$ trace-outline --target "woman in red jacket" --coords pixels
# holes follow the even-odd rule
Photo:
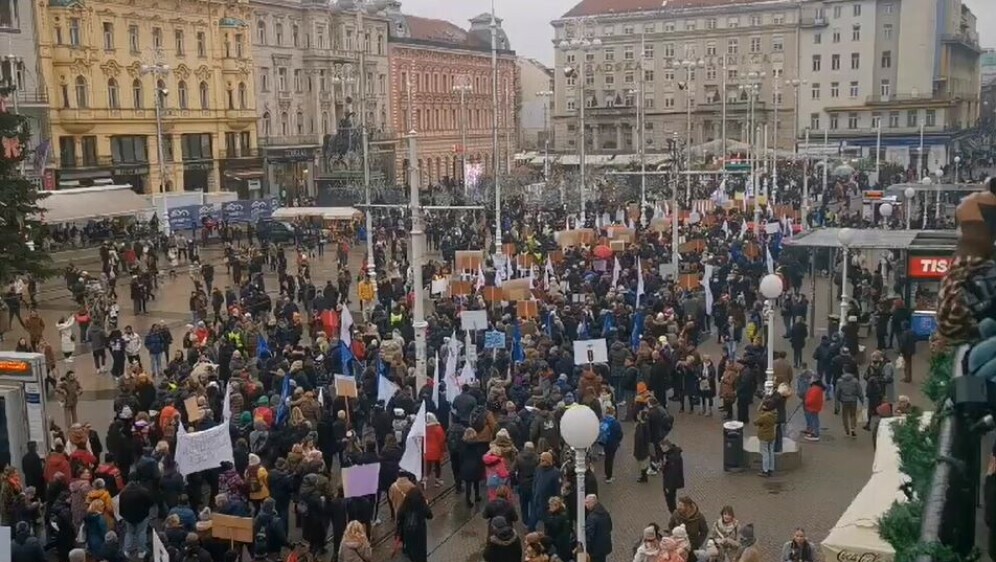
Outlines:
[[[434,475],[435,481],[435,485],[437,488],[442,486],[441,473],[441,464],[444,452],[446,448],[446,437],[445,432],[433,413],[426,413],[426,435],[424,447],[424,458],[426,462],[426,477],[427,483]]]
[[[806,421],[806,428],[803,432],[805,439],[809,441],[820,441],[820,422],[819,415],[823,408],[825,387],[823,382],[819,378],[815,378],[811,384],[804,397],[804,413]]]

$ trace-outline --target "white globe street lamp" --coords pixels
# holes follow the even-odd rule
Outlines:
[[[560,433],[566,444],[574,450],[575,462],[577,512],[576,527],[577,540],[581,551],[586,552],[585,529],[585,496],[586,452],[596,441],[599,431],[599,419],[592,409],[584,405],[576,404],[565,411],[560,422]]]
[[[879,208],[879,212],[883,219],[883,228],[888,229],[889,225],[888,220],[892,216],[894,212],[894,206],[890,203],[882,203]]]
[[[773,351],[775,338],[774,317],[774,310],[775,302],[781,295],[783,291],[783,281],[780,275],[772,273],[763,277],[760,282],[760,293],[765,297],[764,314],[768,329],[767,332],[767,362],[765,386],[765,394],[770,396],[774,391],[774,373],[773,364],[774,358]]]
[[[906,216],[906,229],[909,230],[911,229],[911,220],[913,213],[913,209],[914,199],[916,195],[916,190],[911,187],[907,187],[904,192],[905,197],[907,201],[907,204],[905,212]]]
[[[846,323],[849,308],[848,291],[849,248],[853,240],[855,234],[853,230],[849,228],[842,228],[838,233],[838,239],[843,249],[842,281],[841,294],[841,311],[838,329],[842,334],[845,321]]]

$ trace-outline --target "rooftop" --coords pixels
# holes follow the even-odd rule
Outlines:
[[[566,18],[596,15],[645,12],[661,9],[669,9],[708,8],[757,3],[764,0],[582,0],[561,17]]]
[[[849,249],[916,249],[953,251],[957,241],[957,231],[947,231],[889,230],[873,229],[851,229],[855,232]],[[792,238],[783,241],[786,246],[809,248],[840,248],[841,244],[838,238],[839,228],[823,228],[802,233]]]
[[[409,15],[404,15],[410,30],[410,39],[425,41],[448,43],[456,45],[467,45],[480,46],[477,40],[466,31],[455,24],[444,20],[427,18]]]

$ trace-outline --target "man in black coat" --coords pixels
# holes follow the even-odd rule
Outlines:
[[[587,551],[591,562],[605,562],[612,551],[612,522],[611,517],[607,510],[600,504],[596,495],[590,493],[585,499],[586,518],[585,523],[585,539]]]
[[[37,443],[34,441],[29,441],[27,445],[28,449],[22,459],[22,470],[24,477],[24,483],[25,487],[34,487],[37,493],[37,497],[44,498],[46,492],[44,476],[44,462],[37,452]]]
[[[662,477],[662,486],[664,491],[666,502],[669,512],[674,512],[677,506],[676,500],[678,490],[684,488],[684,477],[682,451],[678,446],[667,441],[663,444],[664,454],[663,463],[661,471]]]
[[[147,532],[152,507],[157,504],[156,499],[148,489],[140,483],[133,471],[129,476],[129,481],[119,495],[119,513],[125,524],[125,531],[124,550],[126,555],[132,556],[137,553],[139,558],[144,558],[148,550],[148,541]]]

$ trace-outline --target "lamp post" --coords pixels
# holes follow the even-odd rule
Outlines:
[[[577,514],[576,523],[576,534],[579,547],[581,551],[586,552],[585,522],[585,477],[587,466],[586,452],[594,444],[598,436],[599,428],[599,419],[592,409],[584,405],[576,404],[565,411],[560,422],[560,433],[567,445],[573,449],[576,481]]]
[[[943,170],[939,168],[934,171],[936,178],[936,192],[935,215],[935,220],[939,222],[942,215],[941,210],[941,198],[942,184]],[[935,223],[935,229],[937,226]]]
[[[542,99],[543,107],[544,135],[544,180],[549,180],[549,144],[550,140],[549,117],[549,99],[553,96],[554,92],[550,90],[536,92],[537,97]],[[564,200],[564,193],[562,187],[561,194],[561,203],[563,206]]]
[[[927,219],[929,203],[929,195],[925,190],[923,200],[922,229],[926,229],[927,225]],[[926,186],[932,183],[931,177],[930,179],[929,175],[921,178],[921,184]]]
[[[882,130],[881,117],[877,117],[876,144],[876,157],[875,161],[876,183],[880,186],[882,185],[882,181],[880,177],[881,150]]]
[[[168,92],[163,80],[169,73],[170,67],[160,62],[152,64],[143,64],[140,68],[141,74],[149,74],[153,75],[156,81],[155,99],[154,103],[156,123],[157,147],[157,154],[159,162],[160,180],[160,193],[166,192],[166,166],[162,117],[163,105]]]
[[[806,152],[804,160],[803,188],[801,207],[802,217],[802,224],[804,228],[808,230],[809,200],[809,167],[810,163],[809,152],[810,128],[806,127],[804,136],[806,148]],[[798,156],[798,150],[796,147],[796,156]]]
[[[639,145],[638,152],[640,163],[641,172],[640,179],[641,183],[640,198],[640,213],[641,221],[644,221],[645,217],[644,211],[647,205],[646,196],[646,180],[645,157],[645,121],[643,105],[643,98],[644,94],[641,89],[631,89],[626,92],[632,96],[636,97],[637,111],[637,117],[638,141]]]
[[[843,334],[843,328],[846,321],[849,308],[848,291],[847,282],[848,284],[848,269],[850,257],[849,253],[849,249],[854,237],[854,231],[849,228],[843,228],[838,233],[838,240],[843,250],[842,277],[841,297],[840,308],[841,311],[838,329]]]
[[[904,192],[905,197],[907,201],[907,206],[905,214],[906,216],[906,230],[911,230],[911,221],[913,213],[913,207],[916,195],[916,190],[911,187],[907,187]]]
[[[774,314],[775,302],[781,295],[783,291],[783,281],[780,275],[772,273],[764,276],[760,283],[760,291],[765,298],[764,311],[765,320],[767,324],[767,358],[766,377],[764,385],[765,395],[771,395],[774,391],[774,372],[773,365],[774,359],[773,350],[775,338]]]
[[[918,170],[919,178],[923,179],[927,175],[925,175],[924,152],[924,123],[921,122],[919,129],[919,138],[918,161]]]
[[[955,169],[954,182],[956,184],[960,183],[960,166],[961,156],[954,156]]]
[[[589,28],[594,28],[594,21],[590,18],[581,18],[572,21],[575,37],[561,41],[558,46],[564,52],[579,52],[581,56],[577,70],[570,67],[565,67],[565,74],[569,77],[577,73],[576,77],[580,84],[580,103],[578,107],[579,125],[581,140],[579,155],[580,196],[580,212],[583,220],[585,216],[586,174],[586,144],[587,136],[585,128],[585,109],[587,104],[586,91],[586,53],[601,46],[601,40],[596,37],[589,38]]]
[[[759,191],[757,173],[757,133],[755,125],[755,100],[760,91],[761,81],[765,77],[765,72],[749,71],[747,77],[747,82],[740,85],[740,89],[747,94],[749,107],[748,114],[747,148],[750,167],[750,175],[754,201],[754,235],[759,237],[760,229],[760,207],[757,201]]]
[[[796,79],[790,79],[785,81],[785,84],[792,87],[794,91],[794,98],[793,121],[793,134],[794,154],[797,159],[798,156],[798,145],[797,141],[798,131],[799,97],[799,91],[800,87],[805,85],[809,82],[807,80],[795,78]]]
[[[472,92],[473,88],[469,77],[465,75],[457,76],[456,84],[452,89],[459,94],[460,112],[460,119],[459,123],[461,138],[461,168],[460,175],[464,184],[464,195],[466,198],[468,191],[465,175],[466,169],[466,154],[467,148],[466,125],[466,112],[465,97],[467,93]]]
[[[883,219],[883,226],[885,229],[889,229],[888,219],[893,215],[894,211],[893,205],[890,203],[884,203],[879,206],[879,212]]]
[[[691,110],[693,98],[692,87],[691,81],[695,78],[693,73],[696,68],[704,68],[705,64],[703,60],[693,60],[687,59],[682,61],[678,64],[685,69],[686,77],[686,81],[684,87],[679,82],[679,89],[684,89],[685,93],[686,107],[686,149],[685,153],[686,159],[686,204],[691,208],[691,172],[692,123],[691,125]]]

